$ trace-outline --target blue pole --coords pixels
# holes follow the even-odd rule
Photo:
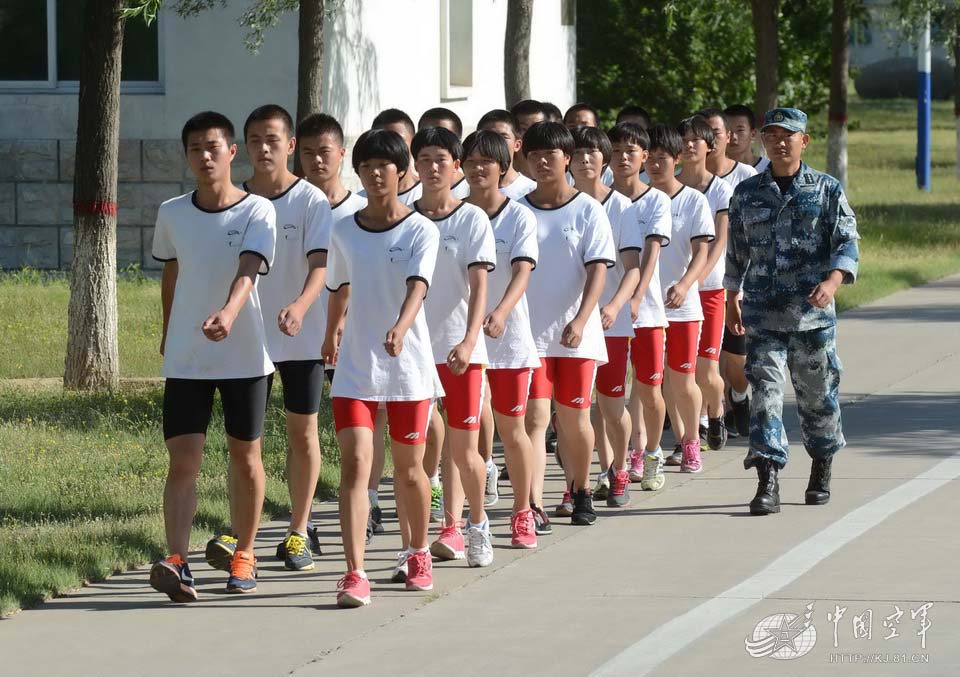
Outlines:
[[[931,72],[930,27],[929,13],[927,14],[924,26],[921,31],[918,45],[917,134],[917,160],[916,171],[918,188],[927,192],[931,191],[931,163],[930,159],[931,151],[930,133],[931,127]]]

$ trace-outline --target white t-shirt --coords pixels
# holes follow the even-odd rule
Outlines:
[[[692,258],[692,240],[705,237],[708,242],[713,240],[715,235],[714,221],[706,198],[700,191],[684,186],[671,199],[671,246],[662,250],[660,258],[661,287],[664,294],[684,276]],[[686,294],[684,304],[678,309],[665,308],[668,321],[703,321],[702,307],[700,302],[697,284],[695,280]]]
[[[627,249],[638,249],[638,247],[628,247],[623,244],[624,240],[623,229],[630,230],[635,227],[635,223],[624,223],[623,216],[630,210],[631,202],[628,198],[612,189],[602,203],[611,226],[612,239],[616,253],[616,262],[614,266],[607,269],[604,288],[601,294],[599,305],[602,307],[611,301],[618,289],[625,272],[625,268],[620,254]],[[628,301],[621,309],[613,325],[605,331],[605,336],[616,337],[632,337],[633,333],[630,312],[630,305]]]
[[[467,327],[469,297],[470,293],[469,268],[479,264],[491,272],[496,266],[496,252],[492,227],[485,212],[474,205],[464,202],[442,219],[432,220],[439,234],[440,244],[434,275],[434,283],[425,301],[426,317],[432,341],[435,364],[446,364],[450,351],[464,339]],[[470,364],[487,364],[486,343],[478,336],[470,360]]]
[[[764,156],[759,158],[754,166],[754,168],[758,174],[763,172],[770,164],[769,158]]]
[[[612,186],[614,180],[614,176],[612,170],[608,165],[604,165],[601,175],[601,182],[606,186]],[[566,175],[569,185],[574,186],[575,184],[575,179],[571,172],[568,169]]]
[[[443,392],[435,366],[425,314],[422,307],[404,337],[402,350],[396,358],[389,355],[383,345],[387,333],[396,322],[405,298],[408,279],[419,279],[431,285],[440,240],[438,230],[429,220],[416,212],[412,212],[384,232],[365,229],[353,214],[336,221],[331,230],[327,283],[328,290],[335,291],[345,284],[350,284],[350,297],[331,396],[373,401],[416,401],[441,397]]]
[[[500,302],[513,277],[512,266],[515,261],[528,261],[536,267],[539,255],[537,240],[537,221],[530,209],[508,199],[490,220],[494,232],[497,262],[497,268],[488,275],[487,313],[492,312]],[[540,364],[537,348],[531,332],[528,301],[525,292],[506,318],[502,335],[496,340],[484,334],[488,356],[488,369],[538,368]]]
[[[262,259],[259,273],[266,276],[273,262],[276,240],[276,219],[274,207],[267,199],[249,194],[231,206],[217,211],[206,211],[196,205],[194,192],[165,201],[158,210],[152,248],[152,256],[159,261],[178,260],[178,273],[166,340],[162,372],[163,377],[187,379],[228,379],[258,377],[272,373],[274,368],[266,347],[266,339],[256,282],[234,323],[228,337],[218,342],[207,339],[202,332],[202,325],[211,314],[221,309],[237,272],[239,256],[250,251]]]
[[[347,216],[352,215],[367,205],[367,198],[360,194],[347,191],[347,195],[343,198],[335,205],[331,205],[332,217],[331,224]],[[328,309],[329,299],[329,292],[325,285],[321,292],[320,297],[316,303],[320,304],[324,314],[324,322],[326,322],[326,314]]]
[[[660,242],[661,254],[658,258],[647,289],[638,309],[638,315],[632,326],[640,328],[667,326],[663,294],[660,281],[660,261],[663,249],[669,245],[672,225],[671,216],[671,201],[665,193],[651,186],[633,202],[631,208],[623,215],[622,220],[624,224],[630,223],[633,227],[623,229],[621,237],[621,248],[642,250],[651,238]]]
[[[406,191],[398,193],[398,198],[400,202],[409,207],[413,208],[413,204],[422,197],[422,183],[418,181]],[[366,200],[367,196],[366,191],[363,189],[358,192],[358,196]]]
[[[609,221],[601,204],[582,192],[578,192],[564,206],[542,210],[530,201],[528,194],[519,204],[532,209],[537,221],[539,255],[539,268],[536,275],[532,275],[527,291],[531,320],[531,329],[540,357],[570,357],[596,360],[599,365],[607,362],[607,354],[598,307],[594,307],[584,329],[581,344],[576,348],[567,348],[560,343],[564,329],[579,311],[587,275],[586,265],[600,261],[608,267],[615,266],[616,256]]]
[[[716,214],[729,212],[729,206],[733,193],[733,187],[727,182],[715,176],[710,182],[704,193],[714,218],[714,225],[716,221]],[[715,290],[724,288],[722,282],[725,270],[725,252],[719,259],[712,270],[705,278],[699,289],[705,291]]]
[[[515,201],[519,200],[527,194],[535,189],[537,185],[535,181],[522,174],[518,173],[518,176],[509,184],[500,188],[500,192]]]
[[[470,194],[470,187],[465,178],[466,177],[460,177],[462,178],[451,187],[451,194],[458,199],[465,200]]]
[[[270,200],[276,212],[277,236],[273,269],[258,285],[261,307],[269,354],[274,363],[295,360],[316,360],[321,358],[321,350],[326,324],[326,309],[317,297],[304,315],[300,331],[294,338],[279,331],[278,317],[282,309],[294,301],[301,293],[309,271],[308,256],[313,252],[327,252],[332,218],[329,203],[321,190],[299,178],[285,193]]]
[[[731,188],[735,188],[743,180],[758,173],[756,169],[744,163],[736,162],[733,168],[726,174],[720,177],[730,184]]]

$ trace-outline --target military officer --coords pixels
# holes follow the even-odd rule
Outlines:
[[[782,419],[784,389],[788,370],[796,392],[803,443],[813,462],[804,502],[813,506],[829,501],[832,458],[844,445],[839,404],[840,361],[836,351],[836,317],[834,296],[839,286],[855,282],[859,259],[855,216],[837,179],[809,167],[800,157],[811,140],[806,132],[807,115],[796,108],[778,108],[766,112],[760,135],[771,164],[759,174],[740,182],[730,203],[728,248],[724,286],[727,290],[727,328],[737,335],[746,334],[748,380],[752,389],[749,449],[743,467],[756,467],[760,485],[750,505],[750,514],[761,515],[780,512],[778,473],[788,461],[788,446]]]

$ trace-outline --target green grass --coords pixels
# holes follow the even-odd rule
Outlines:
[[[98,395],[63,393],[56,383],[2,380],[62,377],[69,284],[66,275],[21,271],[0,274],[0,613],[5,613],[142,563],[163,554],[161,498],[167,460],[160,429],[161,390],[157,384],[127,382],[118,394]],[[953,170],[955,140],[950,104],[934,102],[933,193],[918,192],[913,173],[915,108],[909,100],[866,104],[854,99],[850,108],[850,200],[857,214],[861,235],[861,273],[857,286],[842,288],[837,305],[844,310],[902,289],[960,271],[960,194]],[[159,376],[160,286],[134,269],[121,276],[118,285],[121,374],[127,378]],[[207,454],[199,484],[199,511],[192,541],[198,545],[228,522],[225,474],[226,446],[219,409],[211,423]],[[285,431],[279,394],[275,392],[269,408],[264,443],[264,459],[268,478],[265,516],[281,516],[289,510],[284,483]],[[321,441],[326,454],[320,493],[330,495],[337,483],[338,456],[327,399],[321,412]],[[814,139],[807,158],[814,167],[824,168],[826,118],[823,114],[811,122]]]

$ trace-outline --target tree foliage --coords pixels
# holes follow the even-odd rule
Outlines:
[[[705,106],[724,106],[736,103],[752,104],[755,95],[753,34],[749,3],[726,0],[605,0],[601,3],[578,2],[577,30],[578,96],[598,107],[608,123],[623,104],[633,103],[647,108],[656,119],[675,121]],[[796,105],[809,113],[821,109],[828,100],[830,45],[825,28],[830,25],[832,0],[781,2],[779,72],[781,105]]]
[[[927,14],[929,13],[931,24],[931,42],[940,44],[949,45],[960,36],[960,5],[954,0],[892,0],[885,10],[885,18],[891,24],[900,43],[915,43],[919,31],[923,25]]]

